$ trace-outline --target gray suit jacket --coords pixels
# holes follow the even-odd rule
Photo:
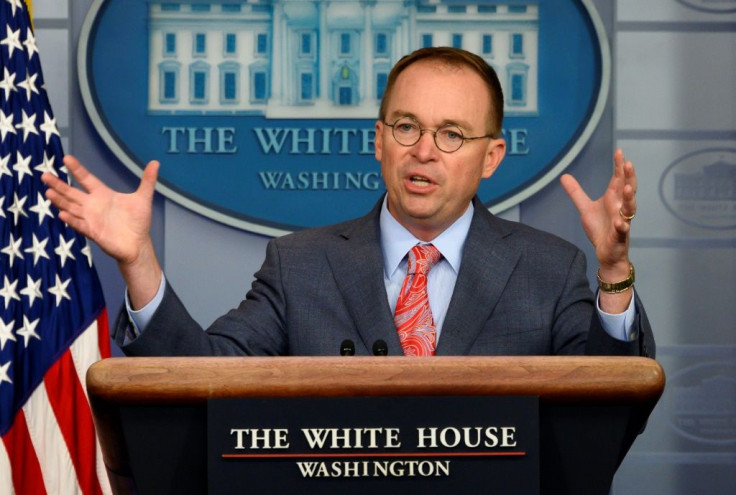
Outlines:
[[[239,306],[215,321],[205,333],[189,315],[170,286],[166,287],[163,301],[143,335],[123,348],[127,355],[339,355],[340,344],[345,338],[354,341],[357,355],[370,355],[373,344],[379,339],[387,342],[389,355],[402,355],[383,280],[383,260],[379,237],[380,201],[368,216],[336,225],[307,230],[272,240],[268,245],[266,259],[251,289]],[[654,356],[654,340],[641,302],[637,300],[639,340],[622,343],[608,336],[601,326],[586,276],[585,257],[578,248],[552,235],[492,216],[476,198],[474,216],[464,249],[462,264],[436,350],[436,355],[543,355],[586,354]],[[113,336],[120,345],[129,320],[122,310]]]

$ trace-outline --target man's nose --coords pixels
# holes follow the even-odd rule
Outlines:
[[[428,130],[423,130],[419,140],[414,146],[416,156],[421,159],[424,160],[430,159],[436,156],[439,151],[434,140],[434,135],[432,131]]]

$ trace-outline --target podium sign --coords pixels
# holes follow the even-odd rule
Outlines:
[[[486,493],[512,493],[522,495],[539,495],[539,401],[537,397],[499,396],[404,397],[256,398],[214,399],[208,400],[208,494],[225,494],[247,488],[249,493],[299,494],[395,494],[418,493],[448,494],[467,493],[468,486]]]

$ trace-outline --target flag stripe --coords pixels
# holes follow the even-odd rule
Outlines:
[[[87,330],[79,336],[71,346],[70,349],[76,371],[84,393],[88,400],[85,377],[87,369],[95,362],[100,360],[104,356],[109,356],[100,347],[100,326],[104,324],[103,328],[106,332],[107,326],[106,310],[103,310],[98,317]],[[109,340],[105,335],[103,339],[109,345]]]
[[[5,478],[0,488],[13,494],[13,484],[16,488],[15,493],[24,493],[36,495],[45,495],[46,491],[43,481],[40,465],[32,444],[24,414],[20,412],[16,417],[13,425],[6,434],[2,437],[3,443],[8,454],[10,466],[12,470],[12,478]]]
[[[86,382],[84,378],[90,365],[102,358],[110,355],[110,340],[108,334],[108,311],[104,308],[97,318],[96,322],[71,345],[71,354],[84,392],[88,401]],[[113,495],[109,483],[99,442],[95,439],[95,454],[93,462],[102,492],[106,495]]]
[[[75,469],[77,479],[84,495],[97,495],[102,493],[97,479],[95,466],[89,460],[95,458],[96,441],[94,427],[87,400],[78,377],[72,357],[71,351],[64,354],[46,373],[44,381],[48,397],[58,422],[61,434],[65,441],[70,459]],[[97,328],[87,330],[85,333],[93,333]]]
[[[0,440],[0,493],[7,495],[14,495],[15,493],[12,482],[12,471],[9,457],[4,443]]]
[[[109,482],[100,444],[96,436],[95,449],[95,457],[93,461],[95,465],[95,469],[102,492],[105,495],[113,495],[112,489]]]
[[[37,456],[46,491],[51,494],[77,494],[81,493],[76,477],[73,466],[57,421],[52,409],[45,387],[39,386],[35,390],[31,397],[22,408],[27,422],[29,435]],[[25,487],[20,490],[16,484],[16,490],[21,493],[26,493]]]
[[[97,328],[98,332],[97,339],[99,351],[101,357],[111,357],[111,346],[108,328],[109,328],[109,318],[107,308],[103,305],[103,309],[97,318]],[[85,383],[85,391],[86,389],[86,381]],[[86,376],[86,369],[85,374]]]

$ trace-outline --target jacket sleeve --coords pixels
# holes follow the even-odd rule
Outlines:
[[[127,356],[216,356],[239,355],[282,355],[288,353],[288,340],[284,322],[285,305],[281,282],[279,252],[275,241],[270,241],[267,250],[266,259],[257,274],[251,289],[237,308],[232,309],[218,319],[205,331],[190,315],[168,281],[165,286],[163,299],[148,325],[134,341],[124,345],[124,336],[131,323],[124,306],[118,316],[113,332],[113,338]]]

